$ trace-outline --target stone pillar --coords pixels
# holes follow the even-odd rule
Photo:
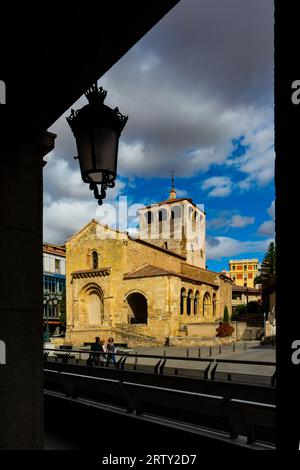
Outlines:
[[[194,297],[192,294],[190,297],[190,316],[194,316]]]
[[[182,295],[183,299],[183,315],[186,316],[187,316],[187,294],[184,294]]]
[[[0,448],[14,450],[31,449],[35,450],[43,448],[43,363],[42,359],[43,337],[43,267],[42,248],[43,179],[42,175],[43,165],[42,157],[54,148],[55,134],[46,133],[28,143],[16,134],[16,142],[12,141],[5,148],[1,148],[0,199],[2,205],[0,226],[1,234],[1,267],[2,279],[0,285],[0,339],[5,343],[6,355],[5,363],[0,365],[1,384],[0,389]]]

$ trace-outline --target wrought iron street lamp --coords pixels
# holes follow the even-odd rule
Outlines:
[[[46,295],[44,298],[43,303],[45,307],[46,313],[46,329],[44,339],[45,342],[49,342],[50,333],[49,332],[49,309],[52,305],[53,306],[57,307],[59,298],[54,295],[49,294],[51,295]]]
[[[113,188],[115,185],[117,166],[117,159],[119,138],[128,118],[120,113],[117,107],[114,110],[104,104],[107,93],[102,87],[98,88],[97,83],[88,89],[85,95],[89,102],[86,106],[76,111],[71,108],[71,115],[66,118],[72,130],[76,140],[78,155],[79,162],[83,181],[90,184],[90,189],[94,191],[94,195],[100,206],[105,197],[107,188]],[[100,194],[97,185],[101,185]]]

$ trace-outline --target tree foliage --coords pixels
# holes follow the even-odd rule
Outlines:
[[[276,281],[276,247],[274,242],[270,242],[262,263],[261,267],[261,271],[259,275],[254,280],[254,285],[260,284],[262,289],[262,301],[261,310],[264,312],[269,312],[269,295],[270,289],[274,288]]]
[[[271,286],[275,284],[276,278],[276,248],[274,242],[270,242],[261,266],[261,270],[259,275],[255,277],[254,281],[254,285],[261,284],[262,286],[262,290],[264,290]]]
[[[224,323],[228,323],[229,321],[229,314],[227,306],[225,306],[224,309],[223,319]]]

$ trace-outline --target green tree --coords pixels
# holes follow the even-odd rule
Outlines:
[[[259,275],[255,277],[254,281],[254,285],[261,284],[263,290],[275,284],[276,279],[276,250],[274,242],[270,242],[261,266],[261,270]]]
[[[224,323],[228,323],[229,321],[229,314],[227,306],[224,307],[223,321]]]
[[[262,288],[262,307],[261,312],[269,312],[269,298],[268,293],[270,292],[270,288],[274,287],[276,280],[276,248],[274,242],[270,242],[262,263],[261,268],[260,274],[254,279],[254,285],[260,284]]]

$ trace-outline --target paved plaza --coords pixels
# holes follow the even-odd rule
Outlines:
[[[167,347],[133,348],[137,354],[147,354],[171,357],[180,357],[184,358],[189,357],[189,360],[171,359],[167,359],[165,366],[165,372],[177,368],[181,371],[178,375],[190,375],[191,371],[197,372],[205,369],[208,365],[207,359],[238,361],[248,361],[267,362],[274,363],[274,366],[265,365],[261,365],[225,363],[219,363],[217,369],[218,373],[222,373],[243,374],[252,376],[255,382],[260,382],[253,377],[267,377],[269,382],[270,377],[274,374],[276,366],[276,350],[274,346],[268,345],[262,345],[257,341],[241,342],[234,345],[222,346],[220,351],[219,345],[211,348],[207,346],[195,347]],[[138,358],[137,366],[150,365],[155,365],[159,359],[143,358]],[[205,360],[195,361],[191,360],[192,357],[196,359],[200,357]],[[135,360],[129,357],[126,362],[129,364]]]

